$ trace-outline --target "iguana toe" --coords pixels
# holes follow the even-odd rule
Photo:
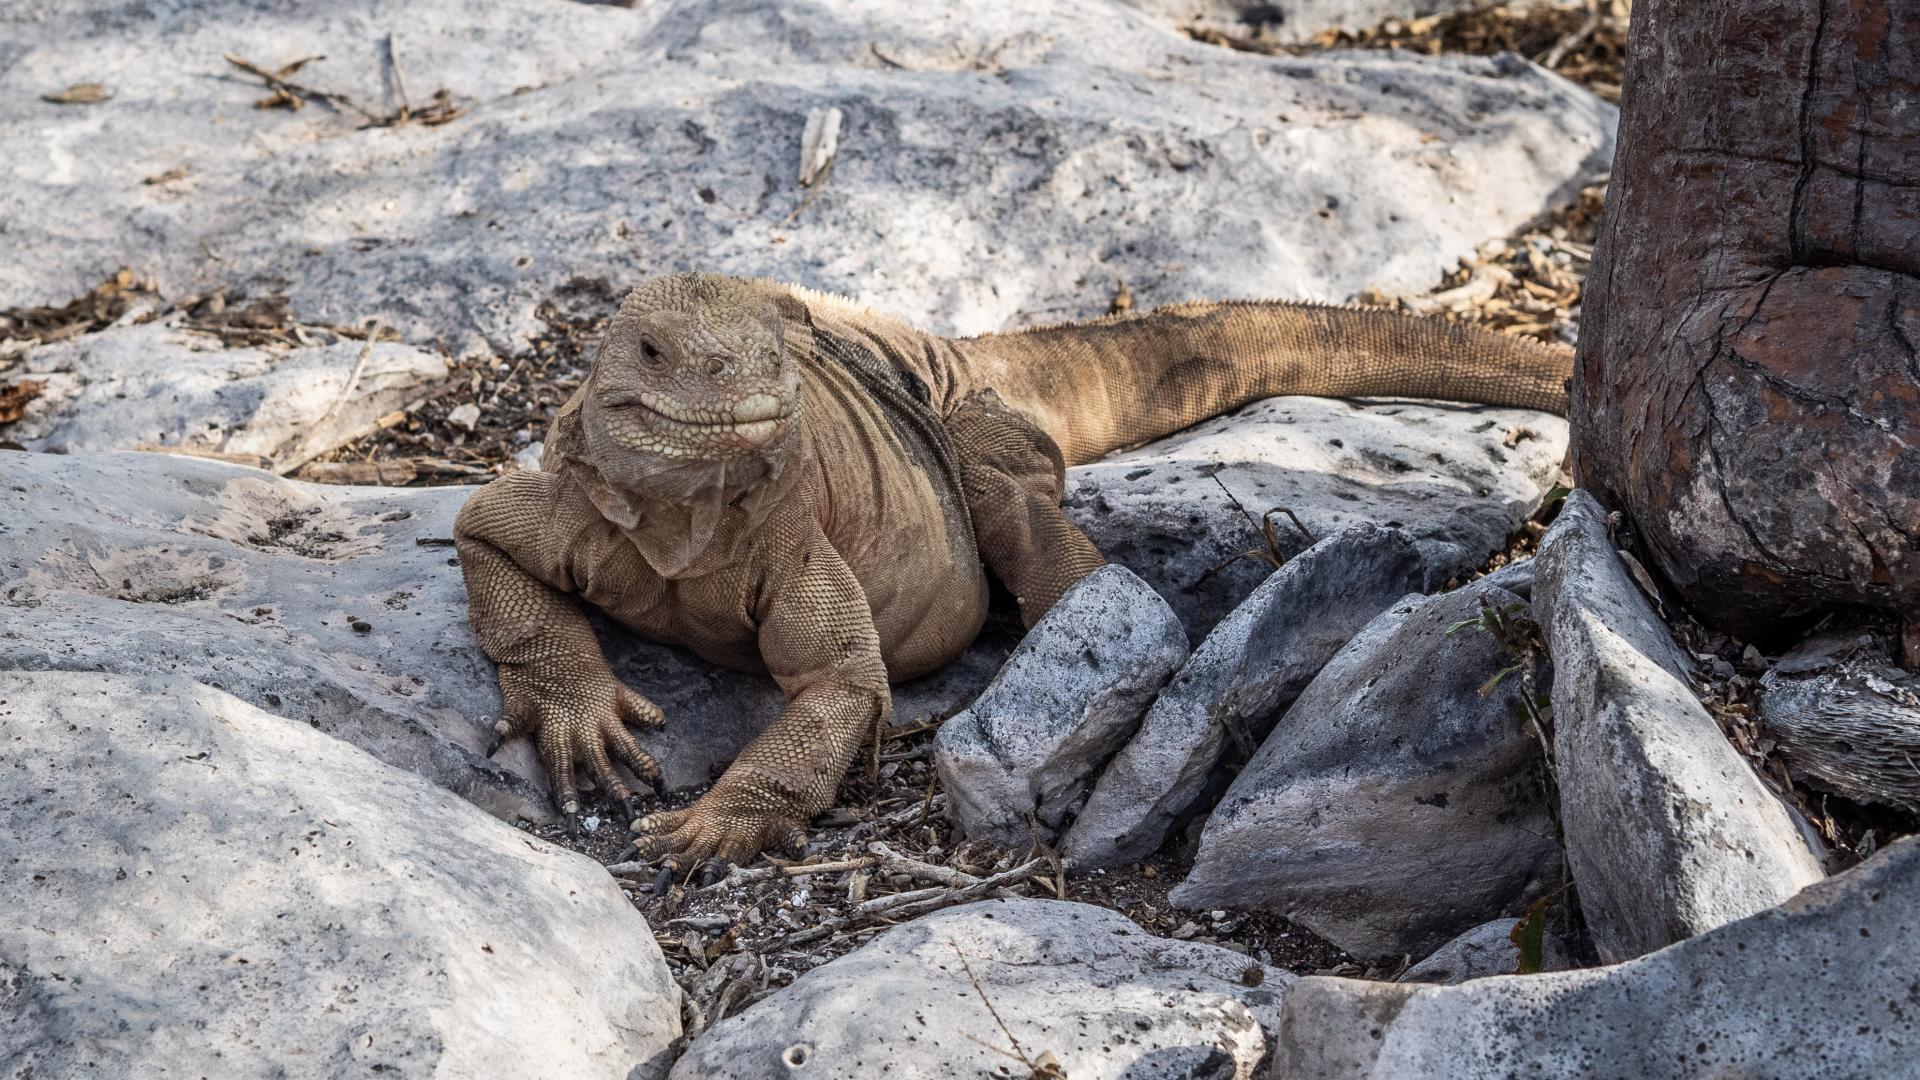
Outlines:
[[[632,824],[640,859],[659,858],[683,867],[711,861],[729,864],[744,864],[772,845],[786,848],[800,831],[799,823],[773,810],[749,807],[741,808],[725,786],[714,788],[688,809],[650,814]]]
[[[627,727],[629,723],[652,728],[662,727],[663,717],[658,707],[608,674],[582,678],[576,673],[553,674],[530,666],[502,667],[503,715],[495,727],[495,739],[489,754],[506,740],[523,733],[536,732],[539,754],[548,774],[555,804],[567,818],[569,835],[576,834],[579,803],[574,766],[582,766],[606,797],[630,807],[633,793],[612,766],[616,758],[657,791],[660,786],[660,771],[653,757],[642,750]]]

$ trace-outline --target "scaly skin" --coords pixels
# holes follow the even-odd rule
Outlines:
[[[766,848],[799,846],[807,820],[827,807],[858,748],[889,718],[889,682],[922,676],[959,656],[985,620],[989,570],[1014,592],[1029,627],[1103,557],[1060,510],[1065,467],[1177,430],[1250,401],[1281,394],[1424,397],[1563,410],[1571,352],[1459,325],[1366,309],[1278,303],[1187,304],[1140,315],[966,339],[940,339],[831,297],[775,283],[686,273],[649,281],[622,302],[586,383],[555,419],[541,473],[512,473],[482,488],[463,509],[455,528],[477,634],[500,671],[504,706],[500,737],[534,733],[562,812],[577,814],[576,766],[617,800],[631,795],[610,764],[616,757],[649,782],[659,774],[624,725],[659,726],[660,709],[612,676],[579,605],[590,602],[631,630],[733,668],[771,673],[788,695],[783,710],[693,807],[635,821],[639,854],[675,867],[745,861]]]

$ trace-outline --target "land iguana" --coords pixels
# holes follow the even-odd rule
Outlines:
[[[626,727],[658,728],[662,710],[613,676],[581,607],[583,600],[647,639],[684,646],[720,666],[771,674],[787,695],[784,707],[696,803],[633,821],[638,856],[709,876],[770,848],[799,849],[808,819],[827,808],[857,751],[890,717],[889,683],[927,674],[961,655],[984,623],[990,572],[1012,592],[1028,628],[1104,558],[1061,510],[1065,467],[1159,437],[1254,400],[1282,394],[1435,398],[1563,412],[1571,350],[1444,321],[1373,309],[1280,302],[1187,303],[1140,314],[958,339],[934,336],[836,297],[768,281],[679,273],[650,280],[624,298],[586,380],[555,417],[540,471],[509,472],[481,489],[463,507],[454,529],[478,639],[497,666],[504,703],[495,741],[531,733],[570,828],[579,810],[576,766],[634,815],[637,802],[611,765],[613,757],[656,786],[659,769]]]

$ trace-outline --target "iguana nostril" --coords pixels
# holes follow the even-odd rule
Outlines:
[[[723,377],[730,373],[730,366],[722,359],[717,357],[710,359],[708,366],[709,374],[715,377]]]

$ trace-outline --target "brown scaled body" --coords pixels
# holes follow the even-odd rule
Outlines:
[[[1291,393],[1445,398],[1563,411],[1568,352],[1453,324],[1363,309],[1277,303],[1187,304],[1136,316],[969,339],[941,339],[821,294],[768,282],[689,273],[651,280],[623,301],[586,383],[556,418],[541,472],[508,474],[479,491],[455,525],[477,635],[499,669],[504,702],[499,735],[534,734],[562,811],[577,813],[576,766],[619,800],[631,796],[610,765],[616,757],[649,781],[658,771],[625,727],[662,724],[660,710],[612,676],[579,604],[585,600],[645,638],[685,646],[719,665],[770,673],[788,695],[785,707],[694,806],[637,822],[639,852],[682,866],[705,859],[740,862],[769,847],[795,845],[808,818],[826,808],[856,751],[889,717],[889,683],[933,671],[965,650],[985,617],[989,571],[1017,597],[1029,627],[1103,558],[1061,511],[1065,466],[1159,436],[1258,398]]]

